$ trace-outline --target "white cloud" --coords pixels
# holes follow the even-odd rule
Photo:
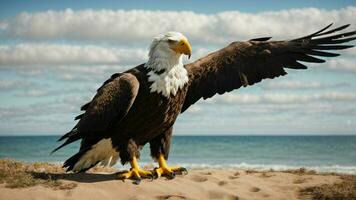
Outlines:
[[[51,70],[55,75],[58,79],[66,81],[88,81],[93,82],[93,81],[99,84],[100,84],[107,79],[113,74],[118,72],[122,72],[136,66],[142,63],[134,63],[136,64],[123,66],[119,65],[105,65],[83,66],[72,66],[68,65],[60,66],[53,68]]]
[[[344,101],[356,102],[356,92],[329,92],[319,95],[314,95],[316,98],[324,100]]]
[[[356,48],[351,48],[347,49],[340,51],[342,54],[345,53],[345,55],[356,56]]]
[[[99,85],[93,86],[89,86],[93,84],[85,84],[81,86],[73,86],[66,88],[55,89],[51,89],[51,87],[34,88],[30,88],[30,87],[26,90],[19,91],[14,95],[17,97],[47,97],[51,96],[57,98],[63,98],[63,96],[68,98],[73,99],[74,96],[80,96],[83,98],[75,98],[79,101],[74,103],[78,104],[77,105],[86,103],[84,101],[80,102],[79,100],[87,99],[87,100],[96,93],[96,91],[101,83]],[[88,97],[88,98],[84,98],[84,97]]]
[[[342,72],[350,73],[356,75],[356,63],[354,59],[350,59],[343,57],[342,58],[338,58],[327,60],[329,61],[318,66],[320,70],[321,69],[326,69],[331,71]]]
[[[44,90],[36,89],[31,89],[33,90],[29,90],[21,93],[16,94],[16,96],[21,97],[38,97],[47,96],[48,94],[48,92]]]
[[[260,95],[250,94],[232,94],[230,93],[220,96],[213,98],[213,102],[217,103],[228,104],[236,104],[234,105],[243,104],[257,104],[261,103],[268,104],[279,104],[277,105],[286,104],[302,104],[323,101],[340,101],[351,102],[356,101],[356,92],[325,92],[327,93],[313,94],[288,94],[284,93],[264,94]]]
[[[32,87],[37,87],[37,85],[35,83],[27,81],[4,80],[0,80],[0,91],[9,91],[19,89],[26,89]]]
[[[188,113],[192,115],[201,115],[203,112],[203,110],[201,106],[195,105],[191,107],[187,110],[187,114]]]
[[[32,13],[22,13],[16,16],[0,21],[0,38],[7,39],[40,40],[57,40],[94,41],[102,41],[124,43],[132,43],[146,41],[159,33],[174,30],[185,33],[192,41],[217,44],[226,43],[239,38],[250,38],[262,36],[288,37],[294,37],[303,35],[309,32],[313,32],[331,22],[338,24],[351,23],[356,17],[356,7],[347,7],[347,8],[336,10],[325,10],[314,8],[295,9],[256,13],[258,14],[245,13],[234,11],[224,12],[213,14],[202,14],[189,11],[156,11],[134,10],[127,11],[123,10],[86,10],[74,11],[70,9],[62,11],[51,11]]]
[[[143,62],[147,56],[147,52],[142,49],[114,48],[108,48],[90,45],[84,46],[57,44],[39,44],[34,43],[30,44],[20,44],[12,46],[6,45],[0,45],[0,67],[12,65],[20,66],[27,65],[46,65],[50,66],[57,65],[96,65],[100,64],[113,65],[122,65]]]
[[[242,134],[249,134],[253,133],[258,134],[310,134],[314,133],[325,134],[343,134],[347,133],[354,134],[355,122],[356,109],[355,105],[350,102],[346,104],[335,104],[332,102],[316,102],[312,104],[249,104],[222,106],[203,105],[204,113],[196,116],[190,115],[183,115],[175,126],[175,131],[183,131],[189,134],[219,134],[223,133]]]
[[[306,89],[326,89],[344,87],[348,87],[351,85],[347,83],[346,83],[326,84],[321,82],[309,81],[291,81],[285,80],[281,81],[273,80],[266,80],[263,85],[262,83],[260,86],[261,88],[269,90],[274,89],[286,89],[290,90],[301,89],[305,90]]]
[[[95,71],[107,71],[108,67],[102,65],[115,65],[117,69],[126,69],[138,65],[147,59],[147,48],[153,36],[169,30],[177,30],[183,32],[193,41],[193,60],[199,58],[209,52],[234,40],[245,38],[252,38],[262,36],[275,36],[279,38],[290,38],[304,35],[308,32],[313,32],[332,21],[339,25],[352,22],[356,17],[356,6],[337,10],[325,10],[313,8],[295,9],[256,13],[244,13],[237,11],[222,12],[214,14],[202,14],[189,11],[182,12],[174,11],[116,10],[84,10],[74,11],[70,9],[62,11],[50,11],[31,13],[22,13],[10,18],[0,21],[0,39],[7,40],[15,39],[25,43],[13,45],[0,45],[0,68],[19,68],[22,73],[31,75],[41,73],[48,68],[54,70],[52,66],[56,66],[56,73],[62,80],[74,80],[79,78],[72,72],[79,69],[88,73]],[[356,74],[355,61],[349,58],[332,59],[326,64],[321,65],[320,69],[348,72]],[[99,41],[111,44],[130,44],[130,47],[124,46],[117,47],[97,46]],[[73,40],[75,44],[53,44],[51,41]],[[87,43],[92,42],[96,45],[78,45],[77,41],[83,41]],[[350,55],[355,55],[355,49],[343,51]],[[289,28],[292,23],[294,28]],[[35,41],[42,41],[36,44]]]
[[[70,115],[80,114],[80,106],[88,102],[91,98],[87,97],[83,97],[83,95],[79,96],[75,94],[63,97],[58,97],[54,100],[34,103],[19,106],[13,106],[5,107],[7,106],[0,107],[0,118],[7,121],[12,121],[15,119],[27,119],[32,118],[34,119],[42,117],[46,117],[50,118],[55,115],[61,114]]]

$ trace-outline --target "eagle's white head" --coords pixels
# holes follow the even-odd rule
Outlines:
[[[172,94],[175,95],[179,89],[181,89],[188,81],[188,77],[186,69],[184,67],[182,60],[182,56],[183,54],[191,56],[192,50],[187,38],[182,34],[178,32],[169,32],[165,34],[161,34],[154,38],[149,51],[149,59],[145,66],[145,67],[150,69],[148,81],[152,82],[151,87],[150,85],[151,92],[155,92],[160,93],[164,96],[168,97]]]

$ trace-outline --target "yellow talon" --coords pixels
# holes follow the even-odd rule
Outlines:
[[[158,161],[159,167],[154,169],[155,173],[156,171],[157,178],[163,176],[165,176],[169,178],[169,179],[173,179],[174,178],[176,174],[180,174],[187,173],[187,171],[185,168],[181,167],[169,167],[167,164],[165,159],[163,155],[162,154],[158,157]]]
[[[140,169],[140,168],[137,161],[136,157],[133,157],[132,161],[130,162],[131,166],[131,168],[130,170],[119,174],[118,177],[118,178],[123,180],[127,179],[131,179],[136,180],[132,183],[136,184],[139,184],[142,178],[149,178],[153,179],[153,175],[152,172],[147,171]]]

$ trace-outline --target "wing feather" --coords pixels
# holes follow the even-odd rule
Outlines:
[[[319,57],[335,57],[341,55],[336,53],[326,52],[330,50],[339,50],[353,47],[353,45],[348,45],[342,44],[355,40],[356,31],[334,34],[345,29],[350,25],[345,25],[331,29],[332,23],[324,28],[312,34],[288,41],[268,41],[269,37],[253,39],[245,42],[234,42],[224,48],[210,54],[186,66],[190,79],[188,86],[188,91],[181,112],[183,112],[191,105],[200,99],[206,99],[218,94],[222,94],[229,91],[257,83],[268,78],[272,79],[287,74],[284,68],[299,69],[308,69],[305,65],[299,62],[316,63],[322,63],[326,61]]]
[[[134,75],[127,73],[123,73],[119,74],[115,74],[100,87],[91,102],[87,103],[82,108],[86,112],[76,117],[76,119],[80,119],[76,126],[69,132],[60,138],[59,140],[67,139],[64,143],[52,152],[56,151],[66,145],[79,139],[84,139],[90,138],[94,140],[98,140],[102,138],[106,130],[114,123],[119,123],[121,119],[125,117],[134,102],[138,92],[139,87],[139,83]]]

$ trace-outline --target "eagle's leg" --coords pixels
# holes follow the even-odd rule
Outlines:
[[[160,154],[158,158],[157,159],[159,166],[159,167],[154,169],[154,173],[155,172],[157,177],[165,176],[170,179],[173,179],[177,173],[179,175],[183,174],[187,174],[188,173],[186,169],[187,168],[181,167],[169,167],[167,164],[163,154]]]
[[[153,179],[153,175],[152,172],[143,170],[139,167],[136,157],[134,157],[133,157],[131,162],[130,160],[131,169],[122,173],[120,173],[118,178],[123,180],[127,179],[131,179],[135,180],[134,184],[139,184],[142,178],[149,178]]]
[[[166,160],[168,157],[170,148],[172,133],[172,126],[165,131],[161,134],[156,137],[152,140],[150,142],[151,156],[158,162],[159,166],[159,167],[154,169],[154,173],[157,178],[161,176],[165,176],[171,179],[175,177],[176,174],[180,174],[187,173],[186,169],[182,167],[169,167],[166,162]]]

